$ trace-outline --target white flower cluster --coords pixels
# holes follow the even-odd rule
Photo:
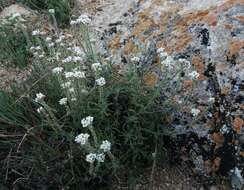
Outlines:
[[[90,154],[86,155],[86,161],[90,163],[94,163],[96,158],[96,154],[94,153],[88,153]]]
[[[54,74],[58,74],[62,73],[64,69],[62,68],[64,67],[54,67],[56,68],[52,69],[52,73]]]
[[[157,52],[159,55],[161,60],[161,64],[165,66],[170,69],[172,69],[174,67],[185,66],[186,69],[190,69],[191,65],[191,64],[188,60],[180,58],[181,59],[175,60],[174,60],[172,56],[168,55],[168,53],[163,49],[165,48],[159,48],[157,51]],[[188,74],[188,75],[192,80],[197,79],[200,75],[197,71],[193,71]],[[179,62],[179,64],[176,64],[176,62]]]
[[[81,122],[82,126],[85,128],[92,125],[94,118],[90,116],[87,117],[82,119]]]
[[[51,14],[55,14],[55,9],[50,9],[47,11]]]
[[[104,151],[105,152],[107,152],[111,150],[111,143],[107,140],[102,141],[102,144],[100,145],[100,149]]]
[[[131,61],[134,62],[138,63],[140,60],[140,58],[138,57],[133,57],[132,56]]]
[[[86,161],[92,164],[97,160],[97,162],[104,162],[105,160],[105,153],[112,154],[110,153],[111,147],[111,143],[107,140],[103,140],[99,148],[99,150],[97,150],[97,153],[94,153],[94,150],[92,149],[93,152],[90,152],[91,151],[90,146],[92,145],[88,144],[90,145],[86,147],[87,146],[83,147],[88,149],[86,150],[91,153],[86,155]],[[84,144],[85,146],[88,142],[90,135],[86,133],[82,133],[75,137],[75,142],[78,143],[83,146]],[[92,126],[94,118],[91,116],[90,116],[83,118],[81,121],[82,126],[85,127]],[[93,130],[92,127],[91,130]],[[94,135],[93,132],[92,134]]]
[[[189,75],[192,80],[196,79],[201,75],[196,71],[191,71],[193,72],[189,73]]]
[[[66,82],[62,84],[61,85],[61,86],[63,89],[71,87],[71,82],[69,81],[67,82]]]
[[[191,113],[195,118],[200,112],[200,110],[195,108],[193,108],[191,109]]]
[[[68,98],[67,100],[67,98],[63,98],[59,100],[59,104],[62,105],[66,105],[67,103]]]
[[[84,24],[88,24],[92,21],[91,20],[88,15],[83,15],[85,14],[81,15],[75,20],[73,20],[69,23],[72,25],[82,24],[80,23]]]
[[[85,145],[87,143],[90,136],[90,135],[86,133],[83,133],[79,134],[77,137],[76,135],[75,142],[80,144],[81,145]]]
[[[79,71],[75,71],[71,72],[67,72],[63,73],[65,74],[65,78],[85,78],[85,72]]]
[[[32,34],[33,36],[40,35],[40,30],[35,30],[31,32],[33,33]]]
[[[172,69],[173,65],[174,67],[175,62],[173,58],[167,54],[163,48],[159,48],[157,51],[157,52],[159,55],[161,60],[161,64],[169,68],[170,69]]]
[[[84,59],[80,56],[69,56],[62,60],[63,63],[77,62],[82,62],[83,60]]]
[[[86,155],[86,161],[92,164],[93,163],[94,163],[96,159],[98,162],[104,162],[105,158],[105,154],[103,153],[98,154],[92,153],[88,153],[90,154]]]
[[[101,63],[93,63],[91,67],[95,72],[103,70],[102,69],[102,67]]]
[[[44,111],[44,108],[42,106],[38,108],[37,111],[39,114]]]
[[[96,80],[96,84],[99,86],[103,86],[107,83],[106,82],[105,78],[101,77],[97,79]]]
[[[37,93],[36,95],[35,102],[39,102],[45,98],[46,96],[45,95],[41,93]]]

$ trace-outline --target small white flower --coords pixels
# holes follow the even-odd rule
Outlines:
[[[44,54],[42,54],[37,57],[42,58],[44,57]]]
[[[71,100],[72,102],[77,101],[77,98],[73,98],[75,97],[71,98]]]
[[[70,93],[74,93],[75,91],[75,89],[74,88],[70,88],[69,91]]]
[[[70,56],[67,57],[63,60],[61,61],[64,63],[68,63],[73,61],[73,58]]]
[[[194,107],[191,111],[191,113],[194,117],[198,115],[200,112],[200,110],[195,108]]]
[[[57,43],[61,43],[63,41],[61,40],[63,39],[59,38],[54,41]]]
[[[39,107],[37,110],[38,113],[40,113],[45,109],[43,107]]]
[[[73,59],[74,62],[83,61],[83,59],[82,58],[78,56],[74,56]]]
[[[75,71],[73,75],[75,78],[85,78],[85,72],[77,71]]]
[[[49,43],[48,46],[49,47],[54,47],[55,44],[52,42],[53,43]]]
[[[35,50],[41,50],[42,49],[41,46],[37,46],[36,45]]]
[[[45,31],[41,31],[40,34],[41,35],[46,35],[46,32]]]
[[[65,73],[65,78],[70,78],[74,77],[74,72],[65,72],[64,75]]]
[[[50,9],[47,11],[51,14],[54,14],[55,13],[55,9]]]
[[[140,60],[140,58],[138,57],[135,57],[131,58],[131,61],[134,62],[139,62]]]
[[[161,59],[166,59],[168,55],[167,52],[162,52],[159,54]]]
[[[84,53],[80,47],[76,46],[75,46],[71,49],[78,55],[83,55],[83,53]]]
[[[86,89],[82,89],[81,92],[83,94],[88,94],[88,91]]]
[[[67,98],[63,98],[59,100],[59,104],[62,105],[66,105],[67,103]]]
[[[215,101],[215,98],[214,97],[210,97],[208,100],[208,102],[212,102],[211,103]]]
[[[90,116],[87,117],[82,119],[81,122],[81,123],[84,128],[92,125],[94,118]]]
[[[73,20],[71,20],[70,25],[74,25],[78,23],[77,22]]]
[[[163,62],[162,60],[162,64],[169,68],[173,68],[172,67],[174,64],[174,59],[170,56],[166,57],[166,58]]]
[[[63,67],[55,67],[57,68],[53,68],[52,71],[53,74],[59,74],[63,72]]]
[[[158,48],[157,51],[158,55],[159,54],[164,52],[164,48],[160,47],[162,48]]]
[[[181,63],[186,65],[188,69],[191,67],[191,63],[187,60],[182,58],[181,57],[178,61]]]
[[[102,66],[101,63],[93,63],[91,67],[93,70],[97,72],[97,71],[101,71],[102,70]]]
[[[88,24],[92,21],[91,20],[87,15],[81,15],[75,20],[73,20],[69,23],[72,25],[81,24],[79,23]]]
[[[229,130],[227,126],[225,125],[224,124],[220,130],[221,133],[224,134],[228,132],[229,132]]]
[[[102,77],[96,80],[96,84],[99,86],[104,86],[106,83],[105,78]]]
[[[101,146],[100,144],[100,149],[101,149],[105,152],[107,152],[111,150],[111,143],[107,140],[104,141],[103,140]]]
[[[105,160],[105,154],[103,153],[98,154],[96,156],[96,160],[99,162],[104,162]]]
[[[86,133],[83,133],[79,134],[77,137],[76,135],[75,142],[80,144],[81,145],[85,145],[87,143],[90,136],[90,135]]]
[[[61,85],[61,86],[64,90],[64,88],[69,88],[71,86],[71,82],[69,81],[67,82],[66,82],[62,84]]]
[[[19,13],[14,13],[14,15],[13,13],[11,17],[13,18],[20,17],[21,17],[21,14]]]
[[[47,42],[51,42],[52,40],[52,38],[50,37],[48,37],[44,40]]]
[[[193,80],[193,79],[197,79],[200,75],[197,71],[191,71],[193,72],[189,73],[190,78]]]
[[[42,100],[46,97],[45,95],[41,93],[37,93],[36,96],[35,101],[38,102]]]
[[[31,32],[33,33],[32,34],[33,36],[40,35],[40,31],[39,30],[35,30]]]
[[[90,163],[94,163],[95,160],[97,155],[95,153],[91,153],[87,155],[86,156],[86,161]]]

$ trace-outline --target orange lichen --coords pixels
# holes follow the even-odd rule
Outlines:
[[[241,157],[244,157],[244,151],[241,151],[240,154]]]
[[[222,146],[222,145],[224,141],[224,137],[220,132],[216,132],[212,134],[212,138],[213,140],[216,144],[216,148],[218,148],[218,147]]]
[[[124,50],[124,54],[127,55],[135,53],[138,51],[138,47],[131,41],[130,41],[125,45]]]
[[[109,41],[108,47],[113,50],[118,49],[120,47],[120,43],[121,35],[122,34],[118,33],[112,38],[113,39]]]
[[[193,86],[193,81],[191,80],[184,80],[183,83],[183,88],[187,90],[192,88]]]
[[[233,122],[232,125],[233,125],[233,129],[239,134],[241,131],[242,128],[244,124],[243,118],[242,120],[240,117],[236,117]]]
[[[235,40],[231,42],[229,46],[229,50],[230,56],[237,55],[240,51],[240,50],[244,48],[244,41],[239,40]]]
[[[241,22],[243,22],[244,24],[244,16],[240,15],[234,17]]]
[[[197,71],[200,75],[198,79],[201,80],[205,80],[206,76],[205,78],[204,73],[205,68],[204,63],[202,57],[198,56],[193,56],[192,59],[192,63]]]
[[[221,94],[224,95],[228,95],[230,93],[231,89],[231,87],[230,86],[226,86],[221,89]]]
[[[216,157],[213,162],[212,169],[212,171],[216,172],[217,170],[218,172],[221,162],[221,158],[220,157]]]
[[[151,72],[147,74],[144,76],[144,81],[146,85],[153,87],[155,86],[158,80],[158,77],[156,73]]]

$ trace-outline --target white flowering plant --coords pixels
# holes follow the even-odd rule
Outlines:
[[[8,133],[15,132],[12,127],[19,128],[19,134],[9,141],[6,149],[14,151],[10,154],[16,155],[21,152],[22,157],[11,157],[11,162],[4,171],[13,169],[30,180],[34,189],[38,189],[46,181],[47,188],[69,187],[76,189],[95,182],[99,176],[103,181],[108,176],[112,178],[131,168],[129,172],[134,177],[151,164],[163,154],[164,148],[160,148],[163,142],[164,128],[171,125],[170,120],[174,121],[182,105],[178,93],[182,88],[181,70],[185,68],[186,77],[192,80],[200,76],[196,72],[192,73],[188,70],[189,63],[185,60],[176,60],[186,67],[177,69],[176,74],[170,76],[171,69],[177,67],[174,60],[162,49],[158,49],[161,63],[160,72],[164,73],[163,78],[155,82],[147,79],[147,76],[151,74],[151,68],[145,69],[137,66],[141,61],[140,57],[133,57],[129,65],[119,67],[106,57],[97,53],[92,44],[90,30],[88,26],[91,17],[83,15],[71,21],[72,27],[69,32],[58,32],[54,34],[48,34],[37,28],[32,33],[36,43],[28,50],[32,56],[32,72],[28,79],[8,97],[2,96],[8,101],[3,101],[5,105],[0,106],[0,120]],[[200,112],[196,109],[188,112],[189,117],[196,119]],[[27,184],[24,180],[16,183],[21,187]],[[191,98],[186,95],[182,98]]]

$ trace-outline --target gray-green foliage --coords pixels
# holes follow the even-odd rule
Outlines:
[[[20,68],[24,68],[28,64],[29,56],[29,50],[30,44],[29,37],[27,33],[26,29],[23,25],[19,23],[18,17],[8,17],[10,18],[2,19],[0,21],[0,62],[5,66],[16,66]]]
[[[51,41],[44,36],[35,36],[37,42],[48,41],[46,45],[37,44],[42,47],[36,51],[36,56],[33,62],[33,69],[32,74],[22,87],[15,89],[14,94],[2,93],[0,97],[0,132],[6,136],[0,137],[1,151],[1,158],[0,165],[2,169],[0,175],[1,183],[8,187],[13,186],[20,189],[55,189],[59,188],[82,189],[109,189],[110,181],[114,176],[127,176],[127,183],[136,182],[138,174],[153,163],[154,159],[163,153],[162,141],[163,135],[163,126],[168,124],[162,119],[170,116],[174,118],[175,106],[166,97],[162,97],[162,91],[167,90],[171,79],[165,78],[154,87],[146,85],[143,77],[148,74],[148,69],[140,69],[133,63],[121,70],[109,61],[96,54],[91,45],[88,28],[83,23],[81,27],[76,27],[73,32],[74,39],[70,41],[55,42],[55,45],[49,46],[58,36],[52,36]],[[90,165],[85,160],[87,152],[78,144],[73,141],[79,133],[89,133],[89,129],[81,127],[81,119],[88,116],[94,117],[93,127],[99,143],[106,139],[112,143],[111,151],[115,159],[110,159],[106,156],[105,162],[95,165],[93,173],[89,172]],[[62,67],[65,72],[85,72],[85,77],[65,77],[65,73],[52,73],[52,69],[56,67]],[[78,61],[73,49],[78,44],[84,48],[85,55],[78,54],[82,59]],[[34,102],[35,96],[40,92],[47,96],[40,102]],[[105,78],[106,84],[102,86],[97,85],[96,81],[100,76]],[[91,66],[96,62],[100,62],[102,66],[97,72]],[[66,105],[60,105],[59,100],[66,96],[68,100]],[[62,89],[62,85],[67,82],[71,82],[71,86]],[[44,112],[36,112],[39,107],[43,107]],[[94,145],[94,139],[90,138],[90,143]],[[94,150],[99,149],[99,146],[95,145]],[[79,42],[86,41],[85,45]],[[64,64],[68,57],[70,60]]]
[[[68,25],[72,14],[72,8],[74,5],[74,0],[20,0],[18,1],[28,6],[33,9],[36,9],[41,11],[44,10],[54,9],[55,11],[55,16],[60,27],[63,27]]]

